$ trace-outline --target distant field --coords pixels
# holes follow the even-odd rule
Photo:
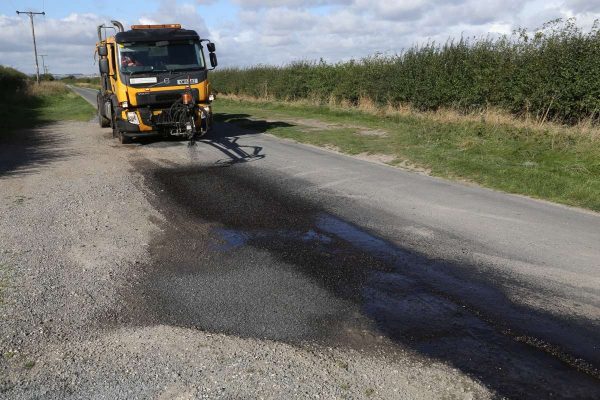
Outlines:
[[[25,128],[48,122],[64,120],[88,120],[92,118],[95,112],[94,108],[78,96],[71,92],[64,83],[57,81],[42,81],[39,85],[32,81],[25,75],[13,69],[0,66],[0,119],[3,129],[0,134],[18,128]]]
[[[101,86],[99,77],[88,78],[90,77],[82,78],[69,77],[59,80],[64,83],[82,87],[94,89],[99,89]]]
[[[572,125],[598,123],[600,114],[600,31],[597,24],[590,31],[584,32],[577,27],[574,21],[552,21],[536,32],[518,31],[509,37],[461,38],[443,43],[430,43],[413,47],[397,55],[375,56],[359,60],[331,64],[323,62],[299,62],[284,66],[258,66],[246,68],[219,69],[211,74],[214,89],[220,93],[281,100],[309,99],[316,104],[338,104],[357,105],[365,103],[384,108],[411,108],[421,111],[452,109],[467,114],[475,114],[495,109],[542,124],[550,121]]]
[[[469,181],[492,188],[600,211],[600,137],[597,132],[557,126],[539,127],[533,124],[516,124],[501,118],[486,120],[441,114],[405,113],[380,113],[374,111],[326,106],[316,106],[306,102],[295,103],[219,97],[215,103],[216,118],[297,141],[333,149],[350,154],[443,177]]]

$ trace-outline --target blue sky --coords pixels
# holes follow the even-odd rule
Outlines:
[[[180,23],[216,41],[220,66],[246,66],[258,64],[283,64],[299,60],[317,60],[322,58],[331,62],[363,57],[377,53],[395,54],[414,44],[429,41],[443,42],[461,36],[479,36],[509,34],[517,27],[533,29],[554,18],[576,18],[578,25],[588,29],[595,19],[600,18],[600,0],[224,0],[83,0],[77,1],[55,0],[0,0],[0,64],[12,66],[29,73],[34,70],[30,29],[27,16],[16,16],[15,10],[46,11],[47,16],[35,19],[39,53],[45,54],[50,71],[56,73],[94,73],[97,69],[92,56],[96,37],[96,26],[116,18],[127,26],[136,23]]]
[[[131,21],[138,19],[142,15],[157,11],[160,5],[159,1],[137,0],[125,0],[121,1],[107,0],[74,0],[70,1],[64,0],[0,0],[0,15],[13,15],[17,9],[21,11],[45,11],[48,18],[64,18],[73,13],[83,14],[88,13],[99,15],[111,14],[110,17]],[[228,1],[205,2],[203,3],[191,1],[190,3],[196,3],[200,13],[211,16],[211,18],[206,18],[205,21],[209,27],[214,23],[228,19],[239,10],[238,6]],[[106,10],[110,8],[110,13]],[[145,10],[141,14],[140,10]]]

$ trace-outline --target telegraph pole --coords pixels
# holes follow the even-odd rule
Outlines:
[[[44,75],[48,75],[48,70],[45,63],[45,57],[48,55],[44,54],[43,54],[38,55],[42,58],[42,60]]]
[[[27,14],[28,15],[30,19],[33,39],[34,51],[35,60],[36,68],[36,76],[38,85],[40,81],[39,66],[37,52],[34,24],[34,15],[45,15],[45,12],[35,12],[27,11],[29,12],[16,11],[17,15],[23,14]]]

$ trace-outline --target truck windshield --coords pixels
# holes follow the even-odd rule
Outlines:
[[[127,73],[139,73],[155,71],[179,71],[201,69],[205,67],[203,55],[199,42],[195,41],[161,41],[157,42],[124,43],[119,44],[119,65],[122,72]]]

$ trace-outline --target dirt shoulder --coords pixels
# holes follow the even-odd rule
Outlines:
[[[441,363],[428,360],[406,351],[399,361],[380,354],[364,354],[356,350],[292,345],[268,340],[248,339],[167,325],[136,326],[117,319],[107,324],[105,315],[118,308],[121,293],[138,281],[144,265],[150,264],[148,245],[164,223],[163,215],[148,200],[148,190],[132,163],[149,156],[163,157],[161,162],[181,162],[165,160],[161,152],[145,152],[134,146],[121,146],[109,138],[109,133],[90,123],[66,122],[47,126],[34,132],[24,131],[7,146],[0,147],[0,158],[27,146],[32,137],[53,145],[44,146],[44,157],[6,165],[0,175],[0,263],[3,272],[0,337],[1,362],[0,397],[21,398],[86,398],[102,396],[108,398],[257,398],[308,397],[323,396],[327,398],[431,398],[442,393],[449,398],[486,398],[491,394],[471,378]]]

